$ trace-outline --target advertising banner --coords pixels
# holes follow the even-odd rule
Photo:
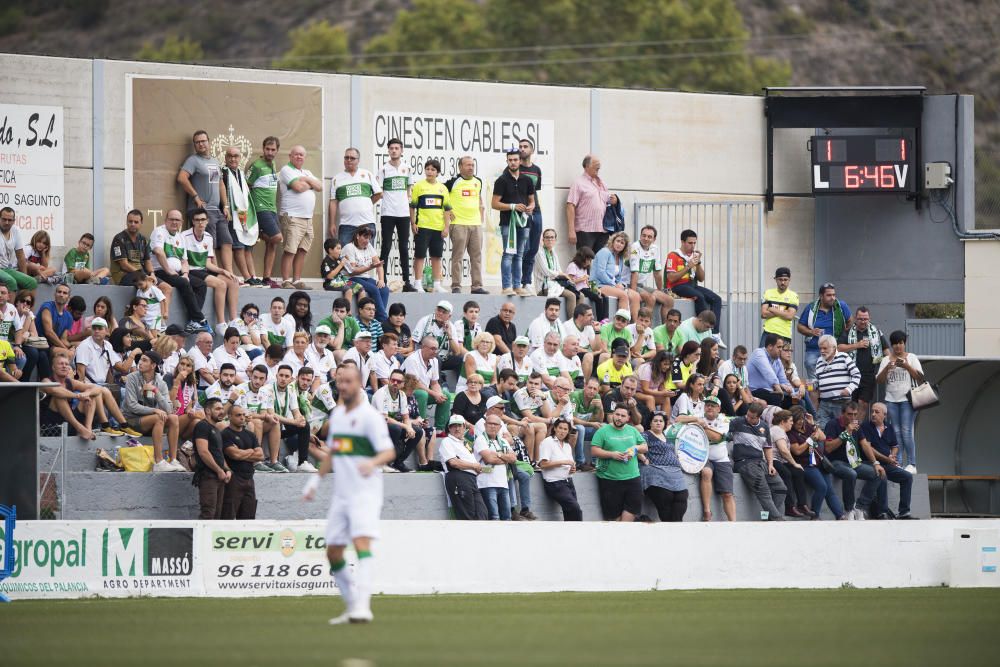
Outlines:
[[[191,596],[201,593],[200,572],[196,572],[194,548],[195,525],[191,523],[174,525],[164,522],[123,522],[27,521],[18,523],[10,544],[13,550],[14,566],[11,576],[0,583],[0,591],[14,598],[63,598],[99,596],[122,597],[138,595]],[[8,542],[3,534],[0,538],[0,548],[6,550]]]
[[[17,217],[16,223],[26,246],[35,232],[48,231],[53,247],[64,245],[64,142],[63,108],[52,106],[0,104],[0,207],[8,206],[14,209]]]
[[[274,522],[248,521],[244,522],[219,522],[208,524],[203,533],[202,549],[205,592],[209,596],[232,597],[286,595],[339,594],[331,576],[325,553],[324,521],[300,521],[285,524]],[[349,567],[355,566],[349,559]]]
[[[374,154],[371,168],[374,173],[389,159],[387,146],[389,139],[398,138],[403,144],[403,160],[412,170],[414,181],[423,180],[423,165],[431,157],[440,161],[442,168],[438,181],[445,182],[457,174],[459,159],[467,155],[472,157],[476,165],[475,173],[483,182],[483,200],[486,210],[486,222],[483,239],[483,279],[486,286],[499,286],[502,245],[499,233],[499,212],[490,209],[494,182],[506,167],[506,151],[525,137],[536,146],[532,161],[542,169],[542,189],[536,201],[540,204],[545,226],[546,216],[555,216],[553,191],[550,179],[554,176],[554,121],[527,117],[462,116],[404,111],[376,111],[373,120],[372,146]],[[387,280],[401,279],[396,243],[387,267]],[[451,245],[450,239],[445,242],[443,266],[446,287],[450,285],[450,268]],[[463,260],[463,284],[470,285],[468,257]],[[413,252],[412,237],[409,250]]]

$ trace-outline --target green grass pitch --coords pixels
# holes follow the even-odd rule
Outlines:
[[[940,589],[888,590],[765,590],[505,595],[377,596],[373,601],[375,624],[329,627],[326,620],[342,609],[337,598],[151,599],[48,601],[20,601],[0,606],[0,665],[186,665],[256,665],[358,667],[466,665],[737,665],[771,667],[782,665],[964,666],[1000,664],[1000,590]]]

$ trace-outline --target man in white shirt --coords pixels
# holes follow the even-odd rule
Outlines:
[[[190,267],[186,258],[185,244],[182,238],[183,214],[177,209],[167,212],[163,225],[155,227],[150,236],[150,247],[154,272],[157,279],[168,284],[179,294],[189,321],[184,329],[188,334],[203,330],[209,330],[210,326],[201,309],[205,300],[207,291],[206,282],[199,277],[190,275]]]
[[[387,333],[382,335],[379,341],[379,350],[372,355],[369,364],[375,377],[376,383],[380,388],[389,382],[391,372],[400,368],[400,363],[396,356],[398,349],[398,337],[392,333]]]
[[[563,323],[563,338],[572,335],[577,336],[578,353],[581,363],[584,378],[589,378],[593,372],[595,359],[606,350],[605,342],[598,334],[594,327],[594,317],[592,307],[586,304],[578,304],[574,310],[573,317]]]
[[[278,460],[280,449],[280,423],[269,409],[272,400],[270,392],[265,390],[268,385],[268,368],[260,363],[250,371],[250,381],[234,387],[233,392],[236,396],[236,404],[246,410],[247,428],[252,431],[262,444],[266,440],[268,444],[269,460],[256,463],[253,470],[260,473],[279,472],[289,472]]]
[[[286,313],[285,300],[281,296],[272,298],[269,310],[269,316],[263,319],[264,328],[267,335],[267,345],[280,345],[283,349],[291,346],[296,328],[295,321],[291,315]]]
[[[630,246],[629,261],[631,273],[631,289],[638,292],[643,303],[652,310],[656,303],[660,303],[661,321],[666,321],[667,312],[673,307],[674,300],[667,291],[663,290],[663,264],[658,245],[656,244],[657,230],[652,225],[646,225],[640,230],[639,239]]]
[[[411,284],[409,248],[410,224],[409,202],[413,180],[412,169],[402,160],[403,146],[399,139],[393,137],[387,144],[389,159],[376,173],[375,182],[382,186],[382,194],[380,211],[381,241],[381,249],[380,256],[383,266],[388,266],[389,256],[391,252],[394,232],[398,235],[399,259],[404,292],[415,292],[416,288]]]
[[[438,349],[437,339],[431,335],[425,335],[419,342],[419,349],[407,357],[401,368],[406,375],[414,377],[417,383],[414,396],[423,409],[421,417],[426,418],[426,407],[432,400],[435,407],[435,427],[439,430],[443,430],[447,425],[451,407],[451,399],[447,392],[442,391],[440,383],[440,364],[437,357]]]
[[[230,363],[226,362],[220,366],[219,379],[205,390],[206,399],[215,398],[219,399],[222,403],[225,409],[225,414],[228,415],[229,408],[236,403],[240,393],[235,391],[237,375],[235,367]]]
[[[316,468],[308,460],[311,432],[308,422],[299,410],[298,395],[291,368],[285,364],[281,364],[278,369],[275,383],[267,385],[261,395],[262,404],[281,426],[281,436],[286,442],[286,447],[290,453],[286,458],[285,464],[290,472],[316,472]]]
[[[462,339],[456,326],[450,319],[454,306],[447,300],[438,301],[433,315],[427,315],[421,318],[413,329],[412,334],[413,340],[420,341],[427,336],[431,336],[436,340],[441,370],[459,370],[467,352],[462,344]]]
[[[561,377],[572,381],[564,366],[564,358],[560,350],[560,334],[555,331],[549,331],[544,337],[543,345],[530,354],[529,358],[534,366],[542,375],[542,381],[546,388],[551,389],[554,385],[556,380]]]
[[[341,360],[341,364],[352,360],[357,366],[361,372],[362,384],[362,388],[370,395],[379,387],[374,379],[370,364],[372,342],[371,333],[367,331],[360,331],[355,337],[353,347],[346,352]]]
[[[540,349],[547,334],[554,331],[561,339],[564,334],[563,326],[559,318],[562,306],[562,300],[552,297],[546,299],[544,311],[530,323],[527,334],[531,345],[531,352]]]
[[[197,335],[194,346],[188,350],[188,354],[192,359],[198,380],[198,390],[204,390],[218,379],[218,368],[212,357],[213,336],[209,333],[203,332]]]
[[[301,279],[305,258],[310,248],[314,237],[313,218],[315,207],[315,192],[322,192],[323,186],[322,181],[314,176],[310,170],[304,169],[306,150],[300,144],[292,147],[289,153],[289,161],[280,171],[278,177],[280,196],[279,220],[284,241],[283,253],[281,261],[282,288],[309,289]]]
[[[15,294],[20,288],[34,291],[37,287],[37,280],[27,274],[27,262],[24,250],[24,243],[19,229],[16,223],[16,215],[14,209],[6,206],[0,209],[0,283],[6,284],[10,293]]]
[[[333,354],[327,347],[331,336],[330,328],[326,325],[320,325],[315,328],[312,342],[305,351],[306,365],[314,371],[315,376],[313,389],[315,392],[319,384],[333,381],[336,364]]]
[[[82,382],[86,382],[103,385],[112,383],[114,379],[111,370],[116,367],[121,373],[127,370],[122,358],[112,347],[107,339],[108,331],[107,322],[102,318],[96,317],[91,321],[92,335],[80,343],[76,351],[75,362],[77,379]],[[129,356],[133,358],[137,354],[132,352]],[[129,366],[132,360],[128,359]]]
[[[344,170],[333,177],[328,214],[328,238],[338,238],[344,248],[352,241],[356,228],[364,226],[370,228],[373,240],[376,234],[374,205],[382,198],[382,187],[372,173],[359,167],[360,151],[356,148],[346,148],[343,159]],[[409,213],[407,208],[407,224],[409,224]]]
[[[389,466],[390,470],[396,472],[411,472],[410,468],[406,465],[406,461],[424,437],[423,428],[412,423],[409,416],[407,398],[402,389],[405,379],[405,373],[398,368],[391,372],[387,384],[376,391],[371,402],[372,406],[384,416],[388,425],[389,434],[397,453],[395,460]]]

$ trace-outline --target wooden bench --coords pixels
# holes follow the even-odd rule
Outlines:
[[[1000,482],[1000,475],[927,475],[928,482],[941,482],[942,486],[943,500],[943,513],[947,514],[948,482],[955,482],[960,486],[965,482],[987,482],[989,485],[989,514],[993,515],[993,487],[995,483]]]

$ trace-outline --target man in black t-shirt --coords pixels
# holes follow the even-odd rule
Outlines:
[[[607,422],[611,424],[611,417],[617,407],[626,407],[629,412],[631,424],[641,431],[645,429],[651,414],[647,406],[635,399],[638,383],[635,375],[624,377],[621,385],[607,392],[602,399],[603,407]]]
[[[206,419],[195,424],[193,436],[197,463],[192,483],[199,488],[200,520],[221,519],[225,488],[232,475],[224,456],[222,434],[216,425],[224,418],[225,410],[223,402],[216,398],[206,400],[205,409]]]
[[[500,231],[504,249],[501,264],[501,276],[504,296],[527,296],[531,293],[521,287],[522,279],[521,272],[525,248],[529,233],[528,222],[535,209],[535,187],[530,177],[520,171],[521,159],[517,148],[507,152],[507,167],[494,184],[491,208],[500,212]]]
[[[126,229],[120,232],[113,237],[110,248],[110,267],[114,283],[119,285],[134,286],[135,272],[143,272],[149,275],[153,275],[154,271],[152,266],[150,246],[147,238],[139,231],[143,221],[142,211],[135,209],[128,212],[126,219]]]
[[[534,153],[534,144],[531,139],[521,138],[518,145],[521,162],[520,172],[532,180],[535,193],[535,209],[529,217],[528,227],[529,233],[526,247],[522,261],[521,280],[521,287],[528,289],[534,294],[532,286],[534,263],[540,248],[540,244],[543,228],[543,224],[539,198],[542,182],[542,169],[531,160]]]
[[[255,518],[257,504],[254,482],[254,464],[264,460],[264,453],[254,433],[245,428],[247,421],[247,412],[241,405],[233,405],[229,412],[230,426],[221,432],[225,459],[233,473],[230,482],[225,487],[222,509],[222,518],[228,520],[239,519],[251,520]]]
[[[505,302],[501,307],[498,315],[491,318],[487,323],[485,329],[486,332],[493,335],[495,343],[495,348],[494,352],[498,355],[509,353],[514,340],[517,338],[517,333],[516,326],[513,322],[515,311],[515,305],[511,302]]]

